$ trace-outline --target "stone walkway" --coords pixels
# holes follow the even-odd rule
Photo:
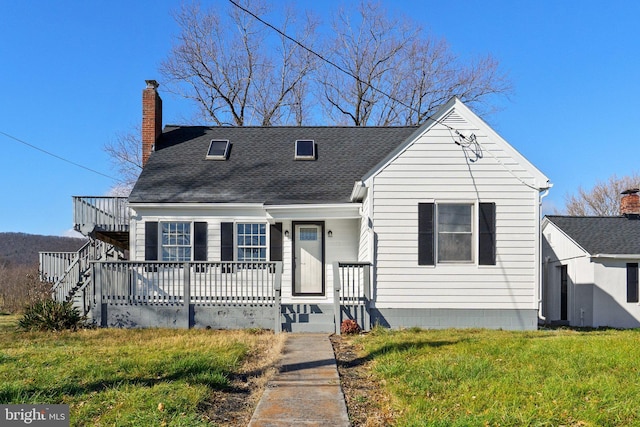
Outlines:
[[[250,427],[282,426],[326,426],[345,427],[350,425],[343,393],[340,384],[335,357],[328,334],[290,334],[285,344],[280,371],[273,380],[269,382],[249,424]]]

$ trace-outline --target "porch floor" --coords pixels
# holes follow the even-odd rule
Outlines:
[[[342,427],[350,425],[348,418],[345,400],[340,384],[334,352],[328,334],[289,334],[285,344],[280,371],[273,380],[269,382],[248,426],[251,427],[313,425]]]

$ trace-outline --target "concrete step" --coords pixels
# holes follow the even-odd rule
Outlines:
[[[302,332],[325,333],[335,333],[333,304],[283,304],[281,310],[282,330],[286,332]]]

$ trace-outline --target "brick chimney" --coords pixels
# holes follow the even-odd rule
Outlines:
[[[143,91],[142,104],[142,165],[144,167],[156,143],[162,132],[162,101],[157,91],[159,84],[156,80],[146,80],[146,87]]]
[[[640,196],[638,193],[640,189],[636,188],[625,190],[625,191],[621,193],[623,196],[620,202],[620,211],[621,215],[628,216],[636,216],[640,215]]]

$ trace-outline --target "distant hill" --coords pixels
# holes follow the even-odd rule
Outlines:
[[[86,241],[85,239],[68,237],[52,236],[35,235],[23,233],[0,232],[0,264],[19,265],[37,265],[39,261],[38,252],[66,252],[77,251]]]

